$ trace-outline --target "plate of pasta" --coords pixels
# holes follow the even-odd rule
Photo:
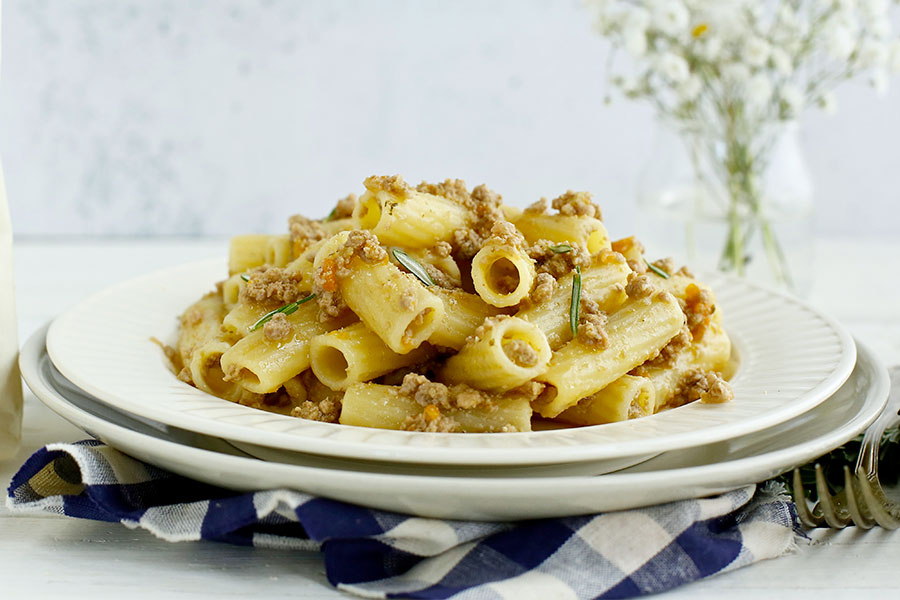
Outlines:
[[[179,266],[122,283],[87,299],[55,320],[48,333],[47,348],[55,367],[82,390],[121,410],[196,432],[282,450],[351,458],[434,464],[543,464],[620,459],[710,443],[764,429],[806,412],[825,400],[847,379],[855,363],[855,345],[838,323],[790,296],[716,273],[699,276],[667,259],[650,261],[635,237],[612,240],[589,193],[573,192],[520,209],[503,204],[499,195],[482,186],[470,190],[458,179],[412,187],[395,176],[367,178],[362,196],[347,196],[324,219],[291,216],[287,233],[241,235],[230,240],[228,259]]]

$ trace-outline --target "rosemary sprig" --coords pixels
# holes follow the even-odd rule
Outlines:
[[[657,275],[665,279],[670,278],[670,274],[658,267],[651,263],[644,257],[644,261],[649,269]]]
[[[315,298],[315,292],[306,297],[294,302],[275,309],[269,312],[264,315],[252,325],[250,326],[249,331],[252,332],[257,330],[279,313],[286,315],[292,314],[298,310],[299,306]]]
[[[565,244],[557,244],[559,245],[550,246],[548,249],[557,254],[567,253],[573,250],[572,246]]]
[[[248,282],[250,281],[250,277],[248,274],[244,273],[245,274],[241,274],[240,277],[244,282]]]
[[[581,269],[580,265],[576,265],[576,271],[573,277],[573,286],[570,307],[570,328],[573,336],[577,334],[578,322],[579,322],[580,304],[582,283],[581,278]]]
[[[323,220],[323,222],[327,222],[332,221],[335,217],[337,213],[338,208],[336,205],[331,211]]]
[[[411,257],[401,248],[393,247],[390,250],[393,257],[404,267],[425,285],[430,286],[434,285],[434,282],[423,266],[417,261]]]

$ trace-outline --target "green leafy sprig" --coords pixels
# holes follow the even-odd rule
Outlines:
[[[299,306],[315,298],[315,292],[306,297],[294,302],[275,309],[269,312],[264,315],[252,325],[250,326],[249,331],[252,332],[257,330],[270,320],[277,314],[281,314],[288,315],[292,314],[298,310]]]
[[[644,257],[644,261],[649,269],[657,275],[665,279],[670,279],[670,274],[655,265],[651,263]]]
[[[580,265],[576,265],[575,272],[573,276],[573,286],[570,307],[570,328],[573,335],[576,335],[577,331],[580,314],[580,303],[582,288],[582,282],[581,269]]]
[[[392,247],[390,251],[392,255],[400,264],[421,281],[424,285],[429,286],[436,285],[431,277],[422,265],[416,260],[409,256],[407,252],[400,248]]]

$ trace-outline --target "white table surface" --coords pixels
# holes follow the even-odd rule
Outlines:
[[[205,542],[171,544],[156,539],[143,530],[133,531],[123,526],[48,515],[12,515],[0,505],[0,589],[4,598],[30,597],[105,598],[207,597],[328,598],[349,597],[329,586],[319,554],[245,548]],[[688,585],[660,596],[669,599],[718,598],[727,593],[731,599],[782,597],[818,599],[860,597],[853,592],[868,592],[867,599],[900,596],[900,532],[847,530],[842,531],[818,530],[798,553]],[[15,251],[20,342],[68,306],[103,286],[155,269],[206,258],[226,256],[227,244],[225,240],[31,240],[17,242]],[[888,365],[900,364],[900,241],[822,240],[818,246],[815,284],[810,300],[845,323],[855,336],[868,343]],[[29,454],[48,442],[82,440],[86,435],[45,408],[33,395],[26,393],[23,447],[17,456],[0,464],[0,481],[5,489],[14,472]]]

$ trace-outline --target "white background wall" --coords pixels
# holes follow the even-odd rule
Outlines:
[[[606,44],[592,32],[589,14],[577,0],[412,1],[6,0],[3,4],[3,72],[0,81],[0,145],[15,230],[20,234],[190,235],[279,230],[290,212],[325,214],[334,199],[361,188],[361,181],[371,173],[401,173],[410,181],[459,177],[473,184],[485,182],[519,204],[574,188],[594,191],[613,234],[633,229],[635,182],[655,137],[652,111],[624,100],[603,104]],[[900,80],[894,78],[892,91],[883,99],[861,86],[840,89],[838,116],[809,115],[803,122],[803,143],[816,186],[817,226],[822,234],[896,235],[900,228]]]

